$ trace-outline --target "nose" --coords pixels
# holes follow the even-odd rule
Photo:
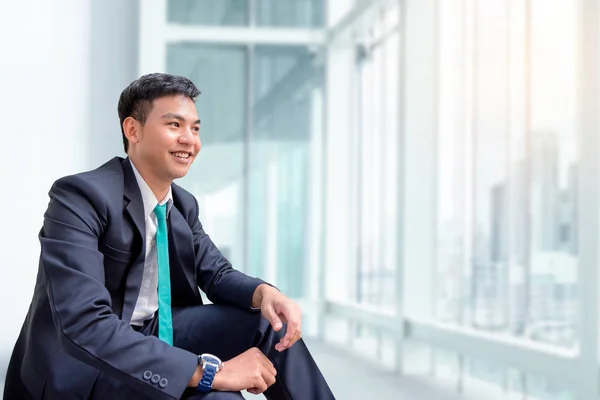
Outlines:
[[[179,143],[184,144],[192,144],[196,135],[191,129],[183,129],[181,134],[180,134],[178,139]]]
[[[198,132],[197,132],[192,129],[184,129],[178,137],[178,141],[180,144],[190,148],[194,148],[196,152],[200,151],[202,145],[200,137]]]

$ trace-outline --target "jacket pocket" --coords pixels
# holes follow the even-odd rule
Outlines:
[[[106,244],[102,244],[99,249],[103,255],[118,261],[129,263],[133,257],[133,253],[117,249]]]

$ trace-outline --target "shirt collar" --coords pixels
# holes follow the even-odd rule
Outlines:
[[[162,205],[166,203],[167,205],[167,215],[168,215],[173,203],[172,193],[172,189],[170,185],[167,194],[163,200],[159,203],[156,197],[133,163],[130,158],[130,162],[140,190],[142,197],[144,208],[144,213],[145,217],[151,216],[155,208],[158,204]]]

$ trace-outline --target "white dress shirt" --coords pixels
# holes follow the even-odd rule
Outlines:
[[[160,203],[148,185],[142,177],[132,162],[131,163],[141,194],[144,208],[146,237],[145,261],[141,288],[131,320],[131,325],[142,326],[146,320],[150,319],[158,309],[158,296],[157,292],[158,282],[158,264],[156,248],[157,219],[153,209],[159,204],[167,204],[167,217],[173,203],[171,186],[165,198]]]

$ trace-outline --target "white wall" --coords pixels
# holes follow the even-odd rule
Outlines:
[[[29,304],[36,276],[39,247],[37,236],[48,200],[47,193],[53,181],[62,175],[77,171],[86,165],[88,120],[89,60],[88,45],[89,3],[75,0],[65,1],[64,10],[50,2],[39,0],[0,3],[0,85],[3,89],[0,99],[1,142],[0,149],[0,179],[2,186],[0,205],[3,215],[0,233],[0,310],[3,320],[3,326],[0,332],[0,368],[4,370],[11,350]]]
[[[92,15],[89,41],[90,47],[90,87],[89,105],[91,109],[89,129],[89,162],[91,166],[96,166],[105,162],[107,158],[117,155],[124,156],[117,112],[118,99],[122,90],[134,80],[138,78],[138,66],[137,59],[139,38],[138,13],[139,2],[135,0],[93,0],[91,4],[90,11]]]
[[[0,180],[2,187],[0,194],[0,209],[2,213],[0,228],[0,311],[3,323],[0,332],[0,382],[3,378],[9,355],[30,303],[36,275],[39,252],[38,234],[48,201],[47,193],[53,182],[62,176],[87,169],[118,153],[121,147],[116,107],[119,93],[129,81],[135,79],[137,55],[134,50],[137,42],[137,2],[129,2],[125,7],[117,0],[104,1],[62,0],[59,4],[41,0],[21,0],[17,2],[0,2],[0,130]]]

